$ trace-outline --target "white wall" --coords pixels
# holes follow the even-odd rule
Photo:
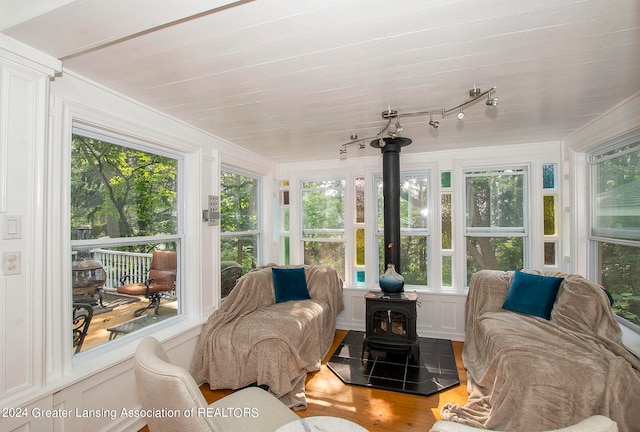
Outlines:
[[[40,386],[43,380],[43,365],[44,349],[42,342],[44,335],[44,324],[40,318],[44,313],[43,303],[45,278],[43,240],[45,225],[43,217],[45,205],[45,162],[47,111],[47,99],[50,76],[60,69],[60,64],[52,61],[47,64],[29,62],[27,68],[21,64],[21,58],[6,50],[5,40],[0,38],[0,56],[7,59],[0,63],[0,221],[2,236],[0,249],[3,254],[19,255],[21,263],[13,274],[7,274],[5,264],[0,272],[0,393],[2,399],[16,397]],[[7,226],[7,217],[20,218],[21,225],[17,238],[6,239],[4,233]]]
[[[159,113],[61,68],[60,62],[0,35],[0,222],[4,216],[19,216],[22,222],[21,239],[2,239],[0,251],[21,252],[22,270],[16,275],[0,275],[0,407],[13,409],[8,417],[0,416],[0,430],[48,430],[67,431],[136,430],[144,425],[144,420],[136,418],[83,418],[75,416],[67,419],[34,418],[32,409],[101,410],[139,407],[132,367],[132,357],[140,335],[151,334],[161,340],[171,359],[185,368],[189,367],[203,322],[219,305],[219,228],[202,223],[201,218],[209,194],[219,195],[219,167],[222,159],[232,163],[242,160],[247,167],[259,167],[265,178],[272,179],[275,165],[219,139]],[[71,126],[74,119],[105,128],[183,154],[185,164],[183,189],[185,223],[181,315],[130,337],[126,336],[72,357],[70,328],[71,302],[70,279],[69,172]],[[267,202],[265,211],[268,216],[265,235],[272,238],[271,202]],[[271,194],[272,181],[268,181],[267,195]]]

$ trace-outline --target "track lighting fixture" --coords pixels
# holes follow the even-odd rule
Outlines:
[[[396,117],[395,132],[398,133],[402,131],[403,129],[399,121],[400,116],[398,114]]]
[[[486,102],[486,105],[495,107],[498,105],[499,101],[498,97],[493,97],[491,96],[491,92],[488,93],[488,98]]]
[[[429,113],[430,115],[430,119],[429,124],[432,128],[437,129],[439,126],[439,122],[433,120],[433,113]]]
[[[382,148],[387,145],[383,137],[384,133],[392,139],[400,138],[399,134],[404,129],[400,123],[400,116],[409,117],[429,115],[430,119],[428,125],[437,130],[439,126],[439,121],[433,120],[433,114],[440,114],[442,118],[456,111],[458,120],[463,120],[465,116],[464,108],[472,104],[481,98],[487,95],[486,105],[495,107],[499,104],[499,98],[492,95],[497,87],[492,87],[484,92],[475,86],[469,90],[469,98],[458,105],[450,108],[433,109],[399,113],[399,112],[388,107],[388,109],[382,112],[382,118],[388,121],[376,135],[363,138],[359,138],[356,134],[351,134],[351,141],[342,145],[339,153],[344,156],[347,152],[347,146],[354,144],[358,144],[359,149],[366,148],[365,142],[372,140],[377,140],[377,147]],[[395,118],[395,124],[391,124]]]

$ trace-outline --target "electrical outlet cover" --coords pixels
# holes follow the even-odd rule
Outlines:
[[[9,275],[20,274],[21,270],[21,251],[4,251],[2,254],[2,271],[4,276]]]

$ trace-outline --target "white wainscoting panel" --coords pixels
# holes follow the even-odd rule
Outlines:
[[[466,294],[418,292],[417,327],[418,335],[423,337],[444,338],[459,341],[464,341],[464,321],[466,298]],[[364,331],[366,324],[366,310],[364,296],[367,290],[360,288],[344,288],[344,295],[345,310],[338,316],[337,325],[339,329]]]

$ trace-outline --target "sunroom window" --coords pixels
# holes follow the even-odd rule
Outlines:
[[[616,314],[635,325],[640,326],[640,138],[637,137],[612,149],[591,155],[590,161],[591,235],[591,256],[596,280],[610,292],[614,299],[613,309]]]
[[[302,203],[302,238],[305,264],[326,264],[336,269],[343,279],[345,278],[345,179],[338,179],[315,181],[301,181]]]
[[[257,267],[259,261],[260,239],[260,220],[258,210],[260,206],[260,180],[258,176],[248,173],[235,170],[224,166],[221,173],[221,198],[220,202],[221,218],[221,258],[223,263],[236,263],[242,267],[242,272],[245,273]]]
[[[76,125],[73,130],[71,151],[70,202],[71,247],[70,268],[72,272],[73,316],[69,321],[74,327],[74,352],[83,351],[179,314],[181,249],[183,238],[180,220],[179,190],[181,158],[145,143],[136,142],[97,130]],[[171,278],[155,298],[156,303],[146,310],[142,308],[154,301],[147,291],[139,295],[118,294],[118,288],[125,284],[145,285],[150,279],[150,270],[155,252],[172,254]],[[90,309],[92,316],[88,328],[82,328],[83,316]]]
[[[429,191],[428,176],[426,172],[412,173],[401,173],[400,184],[400,257],[402,274],[405,280],[405,284],[425,286],[429,284],[429,274],[428,270],[429,264],[428,249],[429,231]],[[377,236],[378,240],[379,268],[380,275],[385,271],[384,254],[384,213],[383,182],[381,177],[376,177],[377,193]]]
[[[508,270],[520,269],[524,267],[527,230],[526,205],[525,195],[526,189],[526,168],[515,168],[465,171],[465,215],[466,271],[468,284],[473,273],[483,269]]]

